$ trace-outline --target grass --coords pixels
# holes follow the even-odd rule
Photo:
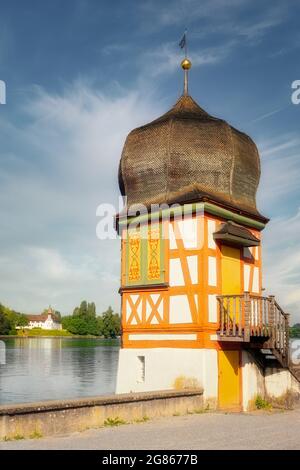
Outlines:
[[[66,330],[48,330],[40,328],[34,328],[30,330],[18,330],[18,336],[25,337],[30,336],[52,336],[50,337],[72,336],[72,334]]]
[[[264,399],[259,395],[258,395],[255,400],[255,403],[256,409],[261,410],[271,410],[272,408],[272,407],[271,403],[270,403]]]
[[[194,409],[192,412],[192,414],[202,414],[208,412],[206,411],[210,411],[208,409],[200,408],[198,409]]]
[[[129,424],[126,421],[118,417],[112,418],[108,417],[104,422],[104,426],[110,427],[121,426],[119,425]]]
[[[33,439],[39,439],[43,437],[42,433],[40,433],[40,432],[36,430],[28,436],[30,437],[28,438]]]
[[[25,439],[25,436],[19,434],[15,434],[15,435],[10,437],[6,436],[5,436],[3,440],[6,441],[21,440]]]
[[[134,423],[143,423],[148,421],[151,419],[147,416],[143,416],[142,418],[138,419],[135,420]]]
[[[7,442],[9,441],[13,441],[24,440],[25,438],[25,436],[20,434],[16,434],[12,436],[4,436],[3,441]],[[27,438],[32,439],[39,439],[43,437],[42,433],[40,433],[40,432],[36,430],[28,436],[27,437]]]

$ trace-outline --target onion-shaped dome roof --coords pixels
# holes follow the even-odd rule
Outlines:
[[[260,161],[257,147],[250,137],[229,125],[226,121],[213,117],[205,111],[188,95],[183,95],[167,113],[155,120],[130,132],[124,145],[119,168],[119,184],[121,193],[127,197],[127,207],[141,203],[145,205],[167,203],[183,203],[199,201],[205,199],[260,216],[256,208],[256,193],[260,177]]]

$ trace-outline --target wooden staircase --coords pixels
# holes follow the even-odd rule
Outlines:
[[[248,291],[240,295],[224,295],[218,296],[220,327],[218,333],[218,341],[236,341],[243,342],[244,349],[252,349],[258,360],[259,356],[263,365],[268,358],[268,364],[274,364],[278,363],[283,367],[289,367],[289,314],[285,313],[277,303],[274,296],[263,297],[263,296],[250,295]]]

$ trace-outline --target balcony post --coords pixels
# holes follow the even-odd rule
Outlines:
[[[288,368],[289,364],[289,353],[290,349],[289,344],[289,323],[290,315],[289,313],[285,313],[284,315],[285,321],[285,357],[286,365]]]
[[[269,308],[269,319],[270,333],[271,347],[275,347],[276,337],[275,318],[275,296],[273,295],[269,295],[269,303],[270,301]]]
[[[250,329],[251,309],[251,302],[250,295],[249,291],[245,291],[244,294],[244,341],[249,343],[250,339]]]
[[[219,297],[217,297],[218,304],[219,308],[220,320],[220,336],[223,336],[224,334],[224,309],[223,298]]]

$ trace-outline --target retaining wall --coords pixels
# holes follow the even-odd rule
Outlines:
[[[16,405],[10,405],[0,406],[0,440],[47,436],[76,432],[111,424],[115,421],[130,422],[137,422],[157,417],[188,413],[203,409],[203,390],[183,390],[179,391],[171,390],[155,392],[146,392],[105,396],[78,399],[49,401]]]

